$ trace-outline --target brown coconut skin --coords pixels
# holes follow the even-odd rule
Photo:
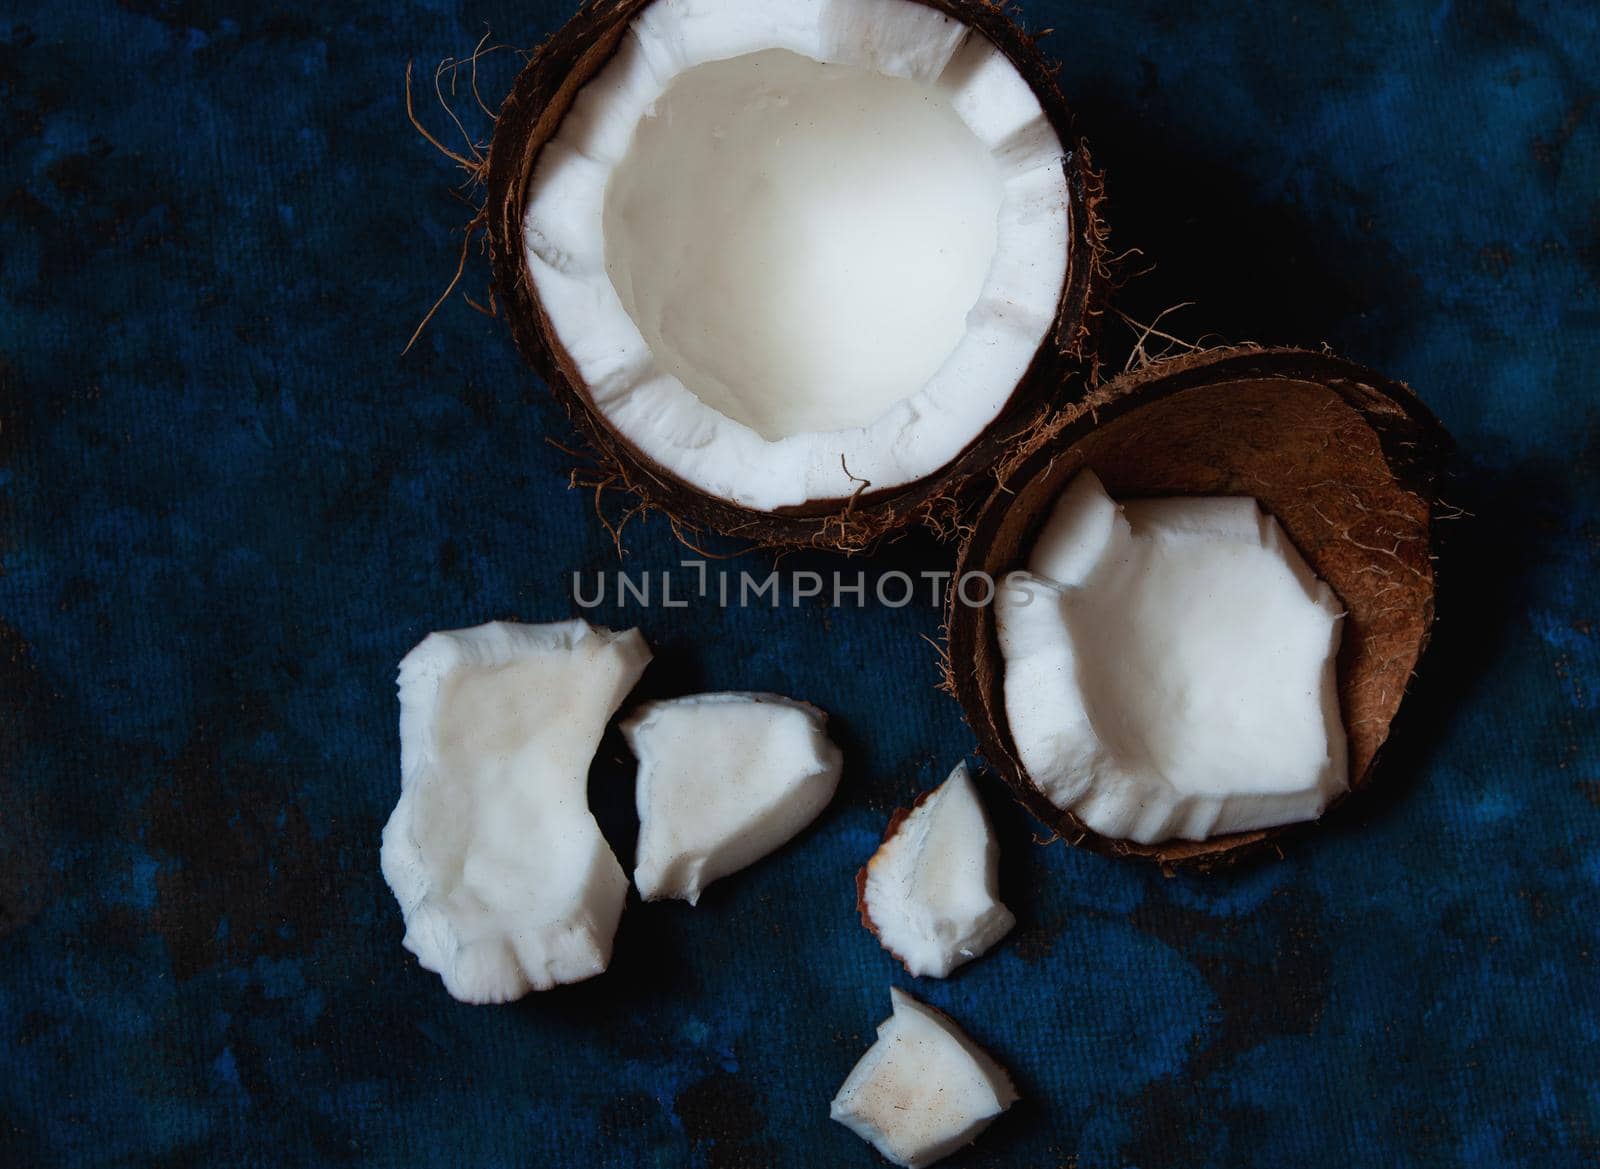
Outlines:
[[[541,150],[556,134],[580,89],[609,62],[630,22],[654,0],[591,0],[540,48],[521,71],[498,116],[486,166],[486,226],[495,288],[520,353],[548,384],[591,449],[601,486],[630,492],[642,508],[666,512],[679,527],[722,534],[762,547],[823,547],[848,552],[867,550],[887,535],[919,521],[942,534],[950,533],[985,475],[1067,397],[1073,369],[1093,363],[1100,311],[1109,285],[1101,207],[1104,189],[1084,143],[1072,135],[1072,119],[1048,63],[1034,42],[998,5],[987,0],[918,0],[976,29],[995,43],[1029,83],[1068,151],[1065,159],[1070,221],[1068,267],[1053,329],[1000,414],[957,458],[933,476],[890,490],[875,490],[866,482],[851,498],[814,501],[773,512],[756,511],[708,494],[671,474],[621,436],[597,409],[543,309],[525,263],[522,228],[529,187]]]
[[[1056,417],[997,472],[998,486],[980,510],[959,557],[957,575],[981,571],[998,580],[1025,567],[1028,553],[1061,490],[1081,468],[1092,467],[1115,498],[1222,495],[1252,495],[1273,515],[1313,569],[1337,594],[1347,613],[1337,668],[1341,710],[1349,747],[1350,795],[1369,787],[1393,720],[1430,636],[1435,611],[1434,526],[1439,510],[1435,488],[1452,445],[1442,426],[1407,386],[1325,353],[1254,348],[1201,352],[1154,364],[1114,379]],[[947,677],[986,758],[1020,802],[1062,839],[1100,853],[1153,860],[1168,868],[1212,869],[1273,850],[1305,825],[1148,845],[1103,837],[1054,804],[1031,781],[1018,758],[1004,707],[1004,669],[992,607],[964,606],[951,592]]]

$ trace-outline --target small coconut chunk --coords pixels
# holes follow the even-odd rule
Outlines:
[[[752,864],[793,838],[820,813],[835,793],[842,767],[842,752],[826,737],[826,713],[808,704],[771,694],[721,693],[649,703],[627,718],[622,730],[639,763],[636,797],[641,824],[634,881],[645,900],[682,899],[695,904],[708,883]]]
[[[1092,472],[1084,471],[1064,491],[1032,551],[1028,573],[1015,578],[997,599],[996,622],[1005,668],[1005,705],[1012,737],[1029,778],[1054,803],[1103,836],[1149,844],[1176,838],[1194,840],[1314,819],[1347,787],[1346,746],[1337,693],[1335,664],[1341,637],[1341,607],[1271,518],[1250,498],[1153,499],[1117,505]]]
[[[878,1028],[878,1039],[855,1066],[831,1104],[830,1116],[876,1147],[891,1162],[914,1169],[932,1164],[970,1143],[1018,1098],[1008,1074],[948,1017],[895,988],[890,990],[894,1014]]]
[[[650,650],[637,630],[617,633],[575,621],[539,626],[499,623],[429,636],[402,661],[399,676],[402,795],[382,835],[382,871],[400,904],[406,924],[404,944],[462,1002],[491,1004],[596,975],[607,967],[627,888],[627,878],[587,808],[588,770],[605,727],[650,660]]]
[[[896,815],[884,840],[863,871],[860,887],[860,907],[863,919],[885,947],[915,976],[945,977],[957,967],[987,951],[1012,928],[1016,919],[998,899],[998,846],[965,764],[960,764],[940,787],[924,795],[909,812]]]

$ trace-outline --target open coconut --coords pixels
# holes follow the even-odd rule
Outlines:
[[[1063,392],[1067,370],[1090,356],[1103,271],[1098,182],[1042,54],[997,4],[977,0],[603,0],[585,5],[524,67],[500,113],[488,160],[487,226],[497,289],[520,349],[556,393],[592,447],[604,481],[687,524],[767,545],[815,544],[853,550],[918,519],[942,525],[965,486],[995,463]]]
[[[1233,349],[1191,354],[1118,377],[1060,415],[998,472],[999,487],[981,509],[960,554],[958,576],[981,573],[999,582],[999,604],[969,606],[953,595],[949,621],[950,681],[984,754],[1022,803],[1067,841],[1107,853],[1204,868],[1240,858],[1366,785],[1430,633],[1434,610],[1434,486],[1451,443],[1439,423],[1407,387],[1330,355],[1294,350]],[[1078,585],[1094,569],[1083,551],[1107,546],[1115,524],[1124,543],[1110,557],[1125,575],[1112,589],[1146,608],[1121,615],[1087,606],[1079,621],[1148,621],[1152,617],[1142,579],[1127,575],[1127,565],[1158,580],[1166,570],[1141,560],[1136,538],[1189,541],[1183,555],[1193,555],[1195,532],[1232,544],[1221,556],[1254,558],[1305,594],[1304,607],[1274,600],[1270,611],[1294,622],[1299,656],[1284,684],[1299,686],[1300,762],[1323,709],[1316,653],[1337,646],[1328,685],[1327,768],[1308,767],[1297,791],[1274,809],[1244,807],[1235,788],[1196,817],[1177,807],[1161,829],[1139,833],[1141,790],[1132,782],[1095,805],[1040,765],[1039,711],[1026,712],[1023,694],[1008,705],[1006,676],[1030,636],[1050,635],[1040,611],[1001,635],[1018,596]],[[1101,765],[1115,743],[1140,736],[1137,687],[1162,688],[1164,664],[1136,646],[1119,653],[1102,632],[1082,635],[1056,665],[1060,675],[1095,670],[1114,676],[1072,683],[1103,701],[1063,701],[1063,751],[1083,753],[1073,779],[1116,786],[1134,769]],[[1226,575],[1171,587],[1177,604],[1214,619],[1209,592],[1265,586]],[[1131,752],[1147,765],[1167,746],[1144,737]],[[1172,696],[1168,686],[1166,712],[1213,695]],[[1260,621],[1234,600],[1224,618]],[[1130,827],[1128,833],[1095,831],[1086,819]],[[1225,671],[1185,680],[1215,687]],[[1116,797],[1131,803],[1122,815],[1104,813]]]

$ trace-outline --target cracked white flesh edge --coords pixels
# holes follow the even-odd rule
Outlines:
[[[1083,471],[1063,491],[1031,552],[1028,572],[1012,577],[996,599],[995,620],[1003,659],[1005,707],[1013,742],[1029,779],[1053,803],[1105,837],[1152,844],[1176,838],[1195,840],[1316,819],[1348,785],[1346,740],[1338,700],[1336,663],[1342,630],[1341,608],[1271,517],[1251,498],[1188,498],[1115,503],[1091,471]]]

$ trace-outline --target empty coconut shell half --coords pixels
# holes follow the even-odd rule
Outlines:
[[[1092,360],[1099,306],[1106,284],[1099,182],[1043,55],[1002,6],[983,0],[593,0],[547,41],[521,71],[499,115],[487,162],[487,229],[495,286],[519,349],[561,401],[597,463],[596,479],[683,524],[767,546],[819,546],[854,552],[916,521],[949,531],[965,493],[1072,392],[1071,370]]]
[[[1227,349],[1161,361],[1114,379],[1056,417],[996,473],[1000,484],[980,509],[959,556],[958,580],[976,572],[999,582],[1024,569],[1067,488],[1090,470],[1125,515],[1194,515],[1194,504],[1250,515],[1293,565],[1309,596],[1317,592],[1341,629],[1331,650],[1324,627],[1321,655],[1331,756],[1342,766],[1339,787],[1318,809],[1372,784],[1374,766],[1430,635],[1434,614],[1435,485],[1452,444],[1439,422],[1406,386],[1325,353],[1278,349]],[[1181,833],[1143,843],[1101,834],[1049,796],[1024,765],[1008,714],[999,605],[973,605],[953,596],[949,614],[949,680],[987,760],[1024,805],[1063,839],[1103,853],[1147,858],[1171,867],[1211,868],[1260,850],[1296,823],[1190,838]],[[1206,582],[1197,582],[1182,603],[1207,595]],[[1123,714],[1109,703],[1099,716],[1114,724]]]

